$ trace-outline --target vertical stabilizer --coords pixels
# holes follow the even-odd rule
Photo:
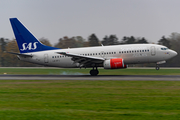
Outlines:
[[[19,48],[20,53],[24,53],[35,52],[49,50],[59,49],[60,48],[56,48],[44,45],[37,40],[25,27],[17,18],[10,18],[11,25],[15,36],[16,38],[17,43]]]

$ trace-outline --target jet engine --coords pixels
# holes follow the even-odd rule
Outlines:
[[[103,64],[105,70],[106,69],[116,69],[127,68],[127,65],[125,65],[123,59],[121,58],[113,58],[115,59],[105,60]]]

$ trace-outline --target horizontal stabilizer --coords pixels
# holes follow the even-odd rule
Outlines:
[[[16,53],[12,52],[8,52],[4,51],[7,53],[13,54],[26,57],[33,57],[33,55],[26,54]]]

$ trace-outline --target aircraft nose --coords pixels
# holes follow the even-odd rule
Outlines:
[[[178,53],[177,52],[172,50],[170,54],[171,55],[173,56],[171,57],[175,57]]]

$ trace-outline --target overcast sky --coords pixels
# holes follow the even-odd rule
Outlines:
[[[38,39],[43,37],[49,39],[52,44],[57,43],[59,38],[66,36],[70,37],[77,36],[81,36],[86,39],[94,32],[101,41],[105,35],[109,35],[114,34],[120,39],[125,36],[145,37],[149,42],[156,42],[164,35],[168,38],[172,32],[180,32],[180,0],[0,0],[0,37],[11,39],[15,38],[10,25],[9,18],[16,17],[35,35]]]

